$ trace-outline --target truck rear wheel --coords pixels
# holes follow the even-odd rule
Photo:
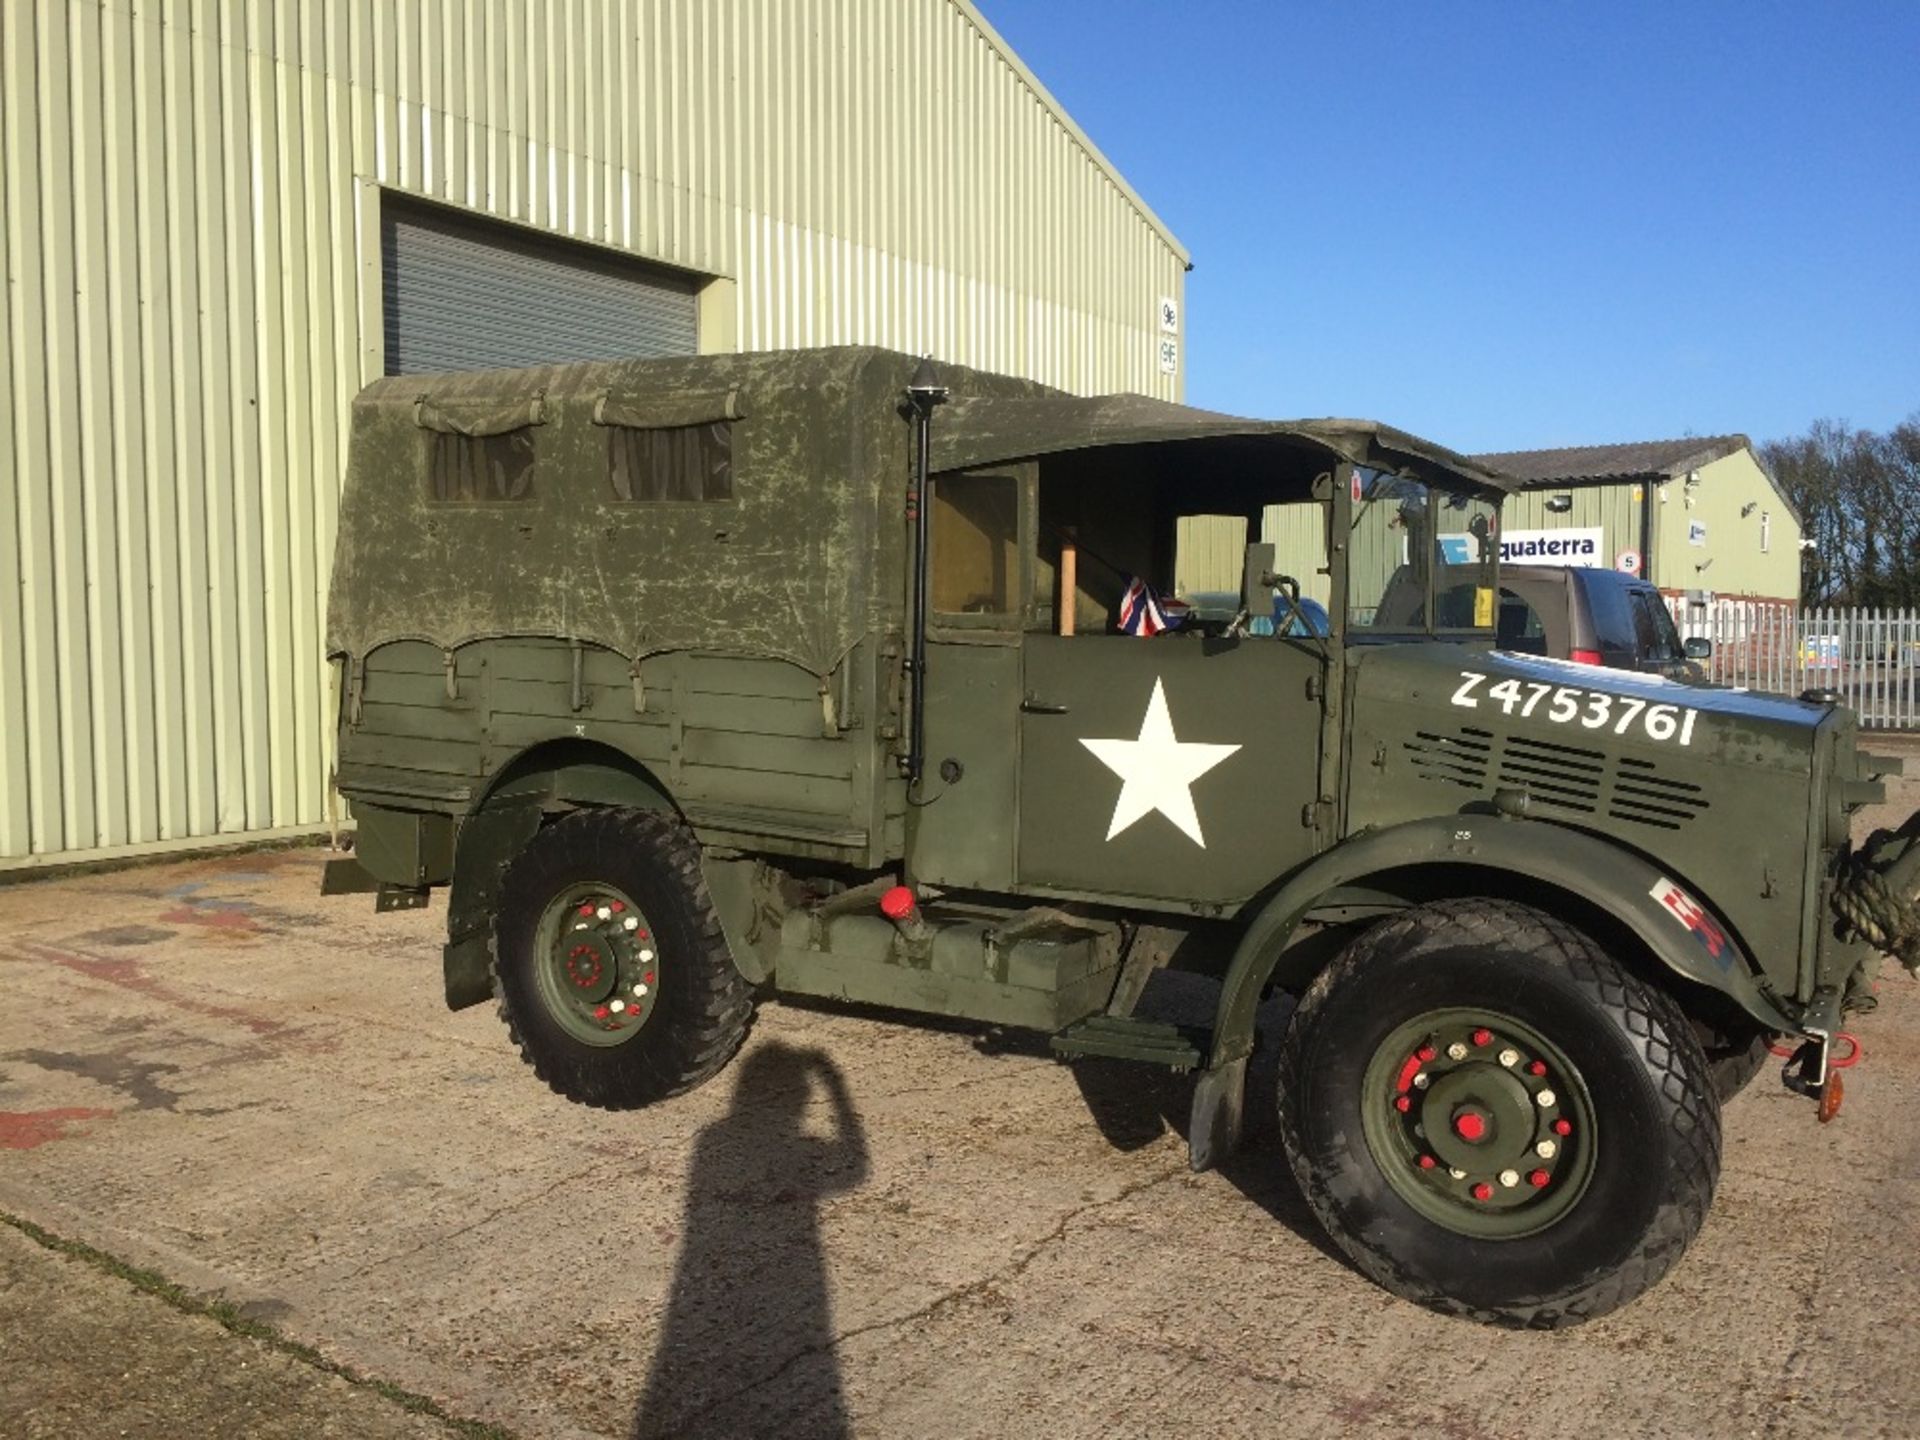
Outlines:
[[[707,892],[693,839],[671,817],[647,811],[610,809],[577,812],[538,832],[505,871],[495,937],[494,978],[500,1012],[523,1058],[553,1090],[579,1103],[611,1109],[636,1107],[689,1090],[718,1072],[738,1049],[751,1017],[751,991],[734,964]]]
[[[1720,1116],[1706,1060],[1688,1021],[1669,997],[1626,972],[1584,935],[1532,908],[1495,900],[1459,900],[1416,907],[1367,931],[1317,978],[1292,1016],[1281,1050],[1279,1105],[1283,1143],[1304,1195],[1333,1238],[1364,1273],[1390,1291],[1440,1311],[1518,1327],[1556,1328],[1606,1313],[1650,1288],[1681,1254],[1704,1220],[1718,1175]]]

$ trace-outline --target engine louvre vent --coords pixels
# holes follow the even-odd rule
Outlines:
[[[1601,752],[1515,735],[1506,739],[1499,767],[1500,784],[1526,788],[1534,804],[1556,807],[1591,814],[1599,808],[1601,791],[1605,781],[1606,758]]]
[[[1466,728],[1454,736],[1418,730],[1412,739],[1403,743],[1416,773],[1425,778],[1478,791],[1485,788],[1492,754],[1493,737],[1489,731]]]
[[[1623,756],[1615,779],[1608,814],[1615,819],[1675,830],[1710,807],[1699,785],[1661,775],[1654,762]]]
[[[1455,733],[1419,730],[1402,747],[1416,776],[1433,782],[1469,790],[1487,798],[1498,787],[1524,789],[1534,807],[1678,831],[1710,807],[1700,785],[1663,774],[1657,762],[1629,756],[1611,757],[1601,751],[1532,736],[1497,736],[1485,729],[1466,727]]]

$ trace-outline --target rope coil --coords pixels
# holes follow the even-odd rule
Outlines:
[[[1833,895],[1833,907],[1850,939],[1859,938],[1892,956],[1913,973],[1920,976],[1920,813],[1916,813],[1898,831],[1878,830],[1849,859]]]

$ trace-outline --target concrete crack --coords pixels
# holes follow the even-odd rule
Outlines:
[[[779,1381],[794,1368],[818,1354],[837,1351],[852,1340],[883,1331],[913,1326],[994,1287],[1019,1280],[1041,1255],[1058,1243],[1081,1217],[1112,1207],[1187,1172],[1185,1160],[1127,1185],[1106,1198],[1085,1203],[1067,1212],[1051,1229],[1030,1244],[1023,1253],[997,1271],[947,1291],[909,1313],[835,1332],[831,1339],[806,1346],[792,1354],[773,1371],[710,1403],[686,1418],[695,1422],[720,1407]]]
[[[1794,1401],[1793,1387],[1798,1379],[1795,1373],[1809,1347],[1809,1333],[1815,1322],[1815,1307],[1823,1277],[1830,1273],[1829,1261],[1836,1237],[1835,1228],[1830,1226],[1821,1248],[1812,1283],[1802,1292],[1793,1325],[1793,1344],[1781,1363],[1772,1387],[1773,1393],[1766,1399],[1772,1410],[1764,1432],[1766,1440],[1803,1427],[1802,1419],[1791,1412]]]
[[[564,1187],[592,1176],[598,1171],[614,1169],[614,1161],[590,1166],[557,1179],[533,1194],[521,1196],[497,1206],[480,1216],[450,1230],[437,1232],[404,1251],[390,1254],[369,1261],[340,1277],[332,1283],[343,1284],[359,1279],[374,1270],[418,1256],[429,1248],[442,1247],[517,1210],[541,1203]]]
[[[911,1087],[888,1092],[874,1098],[878,1100],[888,1100],[931,1093],[950,1094],[960,1090],[1022,1078],[1036,1070],[1058,1068],[1059,1061],[1044,1059],[1006,1069],[999,1069],[990,1074],[965,1078],[940,1084]]]

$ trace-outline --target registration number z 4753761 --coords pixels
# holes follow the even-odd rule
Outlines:
[[[1610,730],[1617,736],[1638,730],[1654,741],[1690,746],[1699,711],[1670,703],[1654,703],[1637,696],[1611,694],[1577,687],[1508,678],[1491,684],[1486,674],[1462,671],[1461,682],[1452,695],[1452,704],[1466,708],[1499,707],[1503,713],[1596,731]]]

